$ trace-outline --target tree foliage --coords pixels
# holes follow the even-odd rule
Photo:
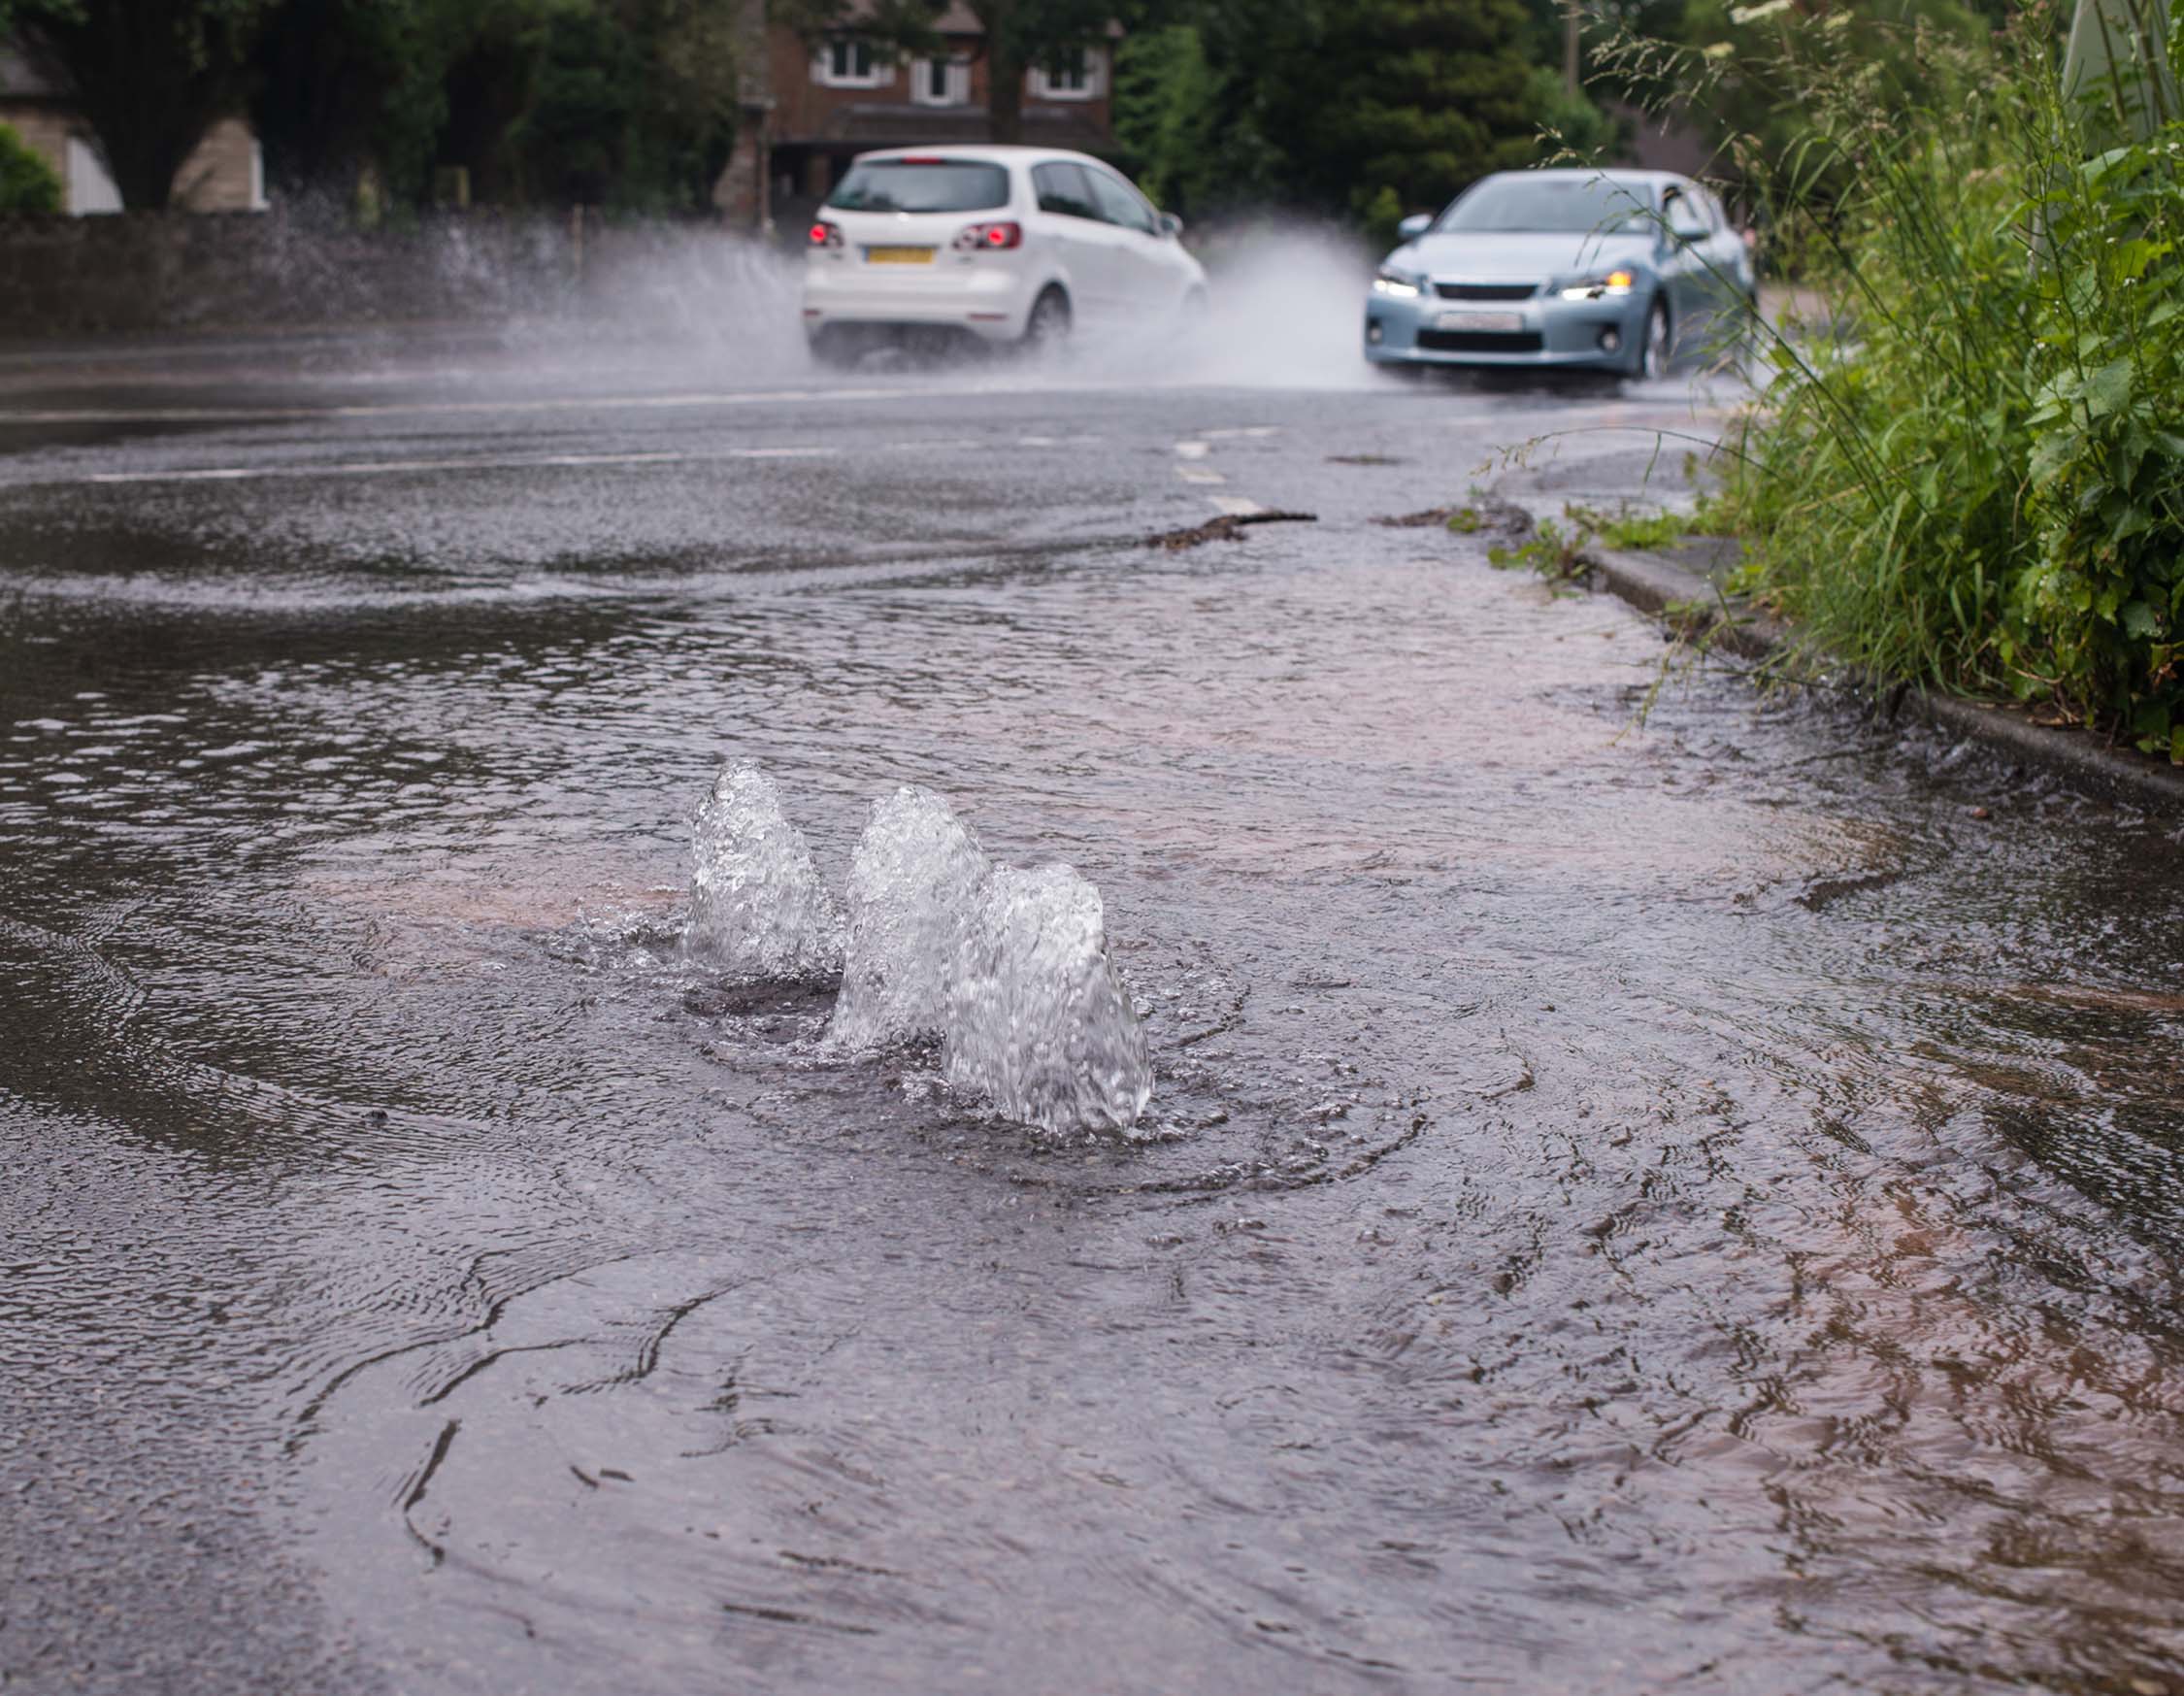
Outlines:
[[[741,63],[737,0],[607,0],[601,4],[562,9],[552,19],[546,36],[535,103],[513,133],[526,197],[669,210],[702,207],[734,140]]]
[[[215,120],[241,108],[247,88],[248,55],[274,0],[17,0],[17,40],[32,63],[50,80],[70,87],[98,137],[107,165],[127,208],[158,210],[169,204],[180,169]]]
[[[256,50],[253,114],[275,182],[285,190],[348,189],[367,167],[374,167],[405,193],[421,193],[448,116],[447,76],[477,31],[476,8],[451,6],[444,0],[287,0],[269,21]]]
[[[1438,206],[1483,173],[1535,160],[1552,90],[1536,80],[1523,0],[1196,0],[1170,26],[1126,42],[1118,76],[1116,123],[1129,162],[1195,216],[1248,202],[1377,220],[1389,213]]]
[[[260,42],[254,113],[283,184],[345,190],[369,170],[402,202],[426,196],[435,165],[462,166],[480,198],[509,202],[582,202],[667,211],[702,208],[733,138],[744,49],[741,0],[283,0]]]

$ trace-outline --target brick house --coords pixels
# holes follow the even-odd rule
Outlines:
[[[10,126],[60,176],[64,190],[63,209],[73,216],[121,211],[120,196],[102,158],[94,133],[83,117],[69,90],[50,83],[5,42],[0,42],[0,122]],[[173,205],[178,209],[205,213],[265,210],[262,151],[248,120],[231,116],[214,124],[176,175]]]
[[[940,49],[926,55],[898,58],[848,32],[812,42],[787,27],[766,21],[762,0],[751,11],[750,56],[757,73],[746,81],[741,129],[734,156],[715,187],[714,200],[731,225],[763,228],[777,221],[796,223],[833,188],[856,154],[879,148],[982,142],[988,139],[988,67],[976,17],[961,3],[952,4],[937,22]],[[1028,70],[1022,104],[1023,143],[1105,154],[1112,146],[1111,102],[1113,47],[1120,28],[1111,26],[1106,41],[1089,45],[1061,65]]]

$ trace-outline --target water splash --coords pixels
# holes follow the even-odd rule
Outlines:
[[[1152,1076],[1142,1029],[1106,952],[1102,902],[1096,888],[1068,866],[1056,863],[1030,871],[996,866],[982,884],[966,923],[946,987],[945,1068],[950,1088],[981,1094],[1011,1118],[1053,1132],[1087,1128],[1130,1132],[1150,1098]]]
[[[842,992],[827,1040],[830,1047],[859,1052],[943,1031],[947,1010],[947,985],[966,917],[974,910],[990,861],[944,798],[922,786],[906,785],[875,806],[853,858],[847,888],[847,937]]]
[[[820,878],[806,839],[786,817],[777,785],[754,761],[732,762],[720,775],[698,815],[695,834],[696,864],[687,939],[689,947],[739,979],[806,980],[834,976],[843,964],[843,924],[839,909]]]

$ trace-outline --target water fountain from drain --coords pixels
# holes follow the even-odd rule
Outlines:
[[[1097,888],[1064,863],[1025,871],[991,861],[941,794],[910,784],[877,802],[852,858],[844,912],[821,881],[807,841],[785,815],[778,786],[754,762],[740,760],[724,770],[699,815],[688,945],[692,952],[745,981],[841,978],[841,989],[822,1046],[841,1056],[870,1053],[923,1037],[940,1037],[949,1088],[986,1101],[1007,1116],[1049,1132],[1110,1131],[1132,1134],[1151,1095],[1151,1072],[1143,1032],[1106,949],[1103,905]]]

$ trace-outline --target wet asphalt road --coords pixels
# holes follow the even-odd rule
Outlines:
[[[0,1688],[198,1691],[2184,1691],[2184,1335],[2180,1323],[2184,872],[2166,829],[1711,666],[1661,681],[1662,639],[1627,610],[1489,566],[1486,537],[1372,523],[1486,489],[1538,511],[1686,495],[1682,462],[1735,397],[1677,383],[1579,395],[1398,384],[1249,348],[1218,367],[853,373],[482,339],[0,361]],[[824,1002],[722,1000],[677,942],[691,808],[719,760],[765,758],[836,876],[873,797],[907,780],[948,793],[997,855],[1068,859],[1102,887],[1116,961],[1146,1014],[1157,1076],[1152,1144],[1043,1143],[939,1091],[928,1055],[844,1066],[812,1053]],[[1172,554],[1142,539],[1260,505],[1318,515]]]

